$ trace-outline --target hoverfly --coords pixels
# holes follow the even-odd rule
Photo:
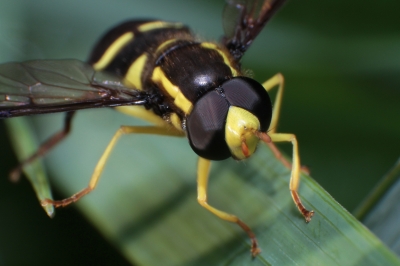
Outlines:
[[[122,135],[139,133],[181,137],[186,136],[194,152],[199,155],[197,175],[198,191],[198,201],[202,206],[221,219],[236,223],[247,233],[251,241],[251,253],[254,257],[260,252],[255,235],[247,225],[237,217],[210,206],[207,202],[207,186],[211,161],[223,160],[231,157],[237,160],[246,159],[254,153],[260,140],[268,145],[274,153],[291,171],[290,191],[295,204],[308,223],[314,213],[304,207],[297,192],[299,186],[300,162],[296,137],[292,134],[277,133],[276,129],[282,97],[284,80],[282,75],[278,74],[261,84],[242,73],[240,59],[267,22],[285,1],[281,0],[228,0],[223,15],[225,35],[220,43],[199,41],[184,24],[154,20],[134,20],[125,22],[107,32],[97,44],[86,63],[75,60],[48,60],[0,64],[0,118],[4,118],[58,112],[66,112],[64,128],[44,142],[38,150],[11,172],[15,179],[19,176],[23,167],[43,155],[68,135],[75,111],[80,109],[100,107],[112,107],[119,111],[150,122],[153,126],[121,126],[112,138],[96,166],[87,188],[63,200],[44,199],[41,205],[65,206],[80,199],[94,189],[112,150]],[[286,161],[275,147],[273,142],[291,142],[293,146],[293,164]],[[273,107],[268,92],[278,86],[278,92]]]

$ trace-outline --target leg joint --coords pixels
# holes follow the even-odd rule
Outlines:
[[[279,79],[280,80],[280,84],[284,83],[284,77],[282,73],[278,72],[276,75]]]
[[[198,197],[197,200],[200,205],[204,207],[207,206],[208,206],[207,200],[206,197]]]

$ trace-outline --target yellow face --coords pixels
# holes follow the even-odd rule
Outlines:
[[[248,111],[239,107],[231,106],[229,109],[225,129],[225,139],[228,146],[231,152],[233,158],[240,160],[245,159],[253,154],[255,150],[259,140],[255,133],[260,130],[260,123],[257,117]]]

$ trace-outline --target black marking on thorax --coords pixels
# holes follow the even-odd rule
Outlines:
[[[175,47],[166,54],[165,53],[157,60],[158,64],[162,69],[166,76],[174,85],[178,86],[181,91],[190,102],[194,103],[203,95],[208,91],[219,86],[228,79],[232,78],[232,72],[229,66],[224,61],[223,57],[214,49],[202,48],[201,43],[185,42],[181,42],[179,47]]]

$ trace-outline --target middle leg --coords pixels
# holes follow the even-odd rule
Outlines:
[[[52,205],[56,207],[64,207],[72,203],[77,201],[84,196],[94,190],[97,185],[106,163],[109,157],[117,142],[122,135],[131,134],[150,134],[170,136],[184,136],[183,132],[171,127],[145,126],[121,126],[117,131],[106,148],[98,162],[95,168],[89,183],[87,187],[67,198],[62,200],[57,200],[45,199],[41,201],[42,206]]]

